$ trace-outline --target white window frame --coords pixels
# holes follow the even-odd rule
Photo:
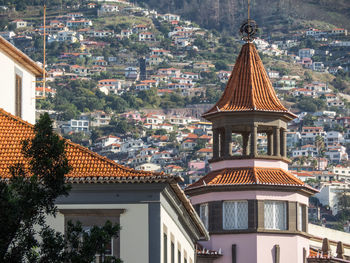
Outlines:
[[[264,204],[264,227],[265,229],[278,230],[286,230],[288,229],[287,222],[288,224],[287,213],[287,202],[285,201],[265,201]],[[284,217],[283,227],[281,228],[280,229],[277,225],[276,216],[276,212],[277,204],[283,204],[283,219]],[[266,226],[266,206],[268,203],[272,204],[272,213],[273,227],[271,228]]]
[[[238,200],[236,201],[224,201],[223,204],[223,210],[222,208],[223,214],[223,229],[226,230],[235,230],[244,229],[248,229],[248,201],[246,200]],[[234,205],[234,227],[232,228],[226,226],[227,222],[226,221],[226,214],[225,204],[229,204],[227,203],[233,203]],[[238,227],[238,203],[245,203],[246,205],[246,226],[242,227]]]
[[[208,229],[209,221],[209,208],[208,203],[202,203],[204,204],[200,204],[200,219],[201,219],[203,223],[206,228],[207,229]]]

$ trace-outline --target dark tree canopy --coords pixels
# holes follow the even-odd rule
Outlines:
[[[35,135],[32,139],[24,141],[22,151],[28,163],[28,168],[22,164],[17,164],[11,168],[11,177],[8,181],[0,180],[0,262],[83,262],[93,262],[96,253],[103,256],[107,243],[118,233],[119,225],[108,222],[102,227],[93,227],[89,233],[84,232],[80,223],[68,223],[66,235],[56,232],[46,224],[46,216],[55,216],[57,211],[55,204],[56,197],[69,194],[70,186],[65,183],[65,176],[70,170],[65,153],[66,141],[53,132],[52,123],[47,113],[40,118],[34,129]],[[114,258],[106,258],[99,262],[119,262]]]

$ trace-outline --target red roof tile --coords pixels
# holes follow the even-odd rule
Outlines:
[[[281,103],[277,97],[273,87],[264,68],[263,64],[253,43],[246,43],[242,48],[234,67],[224,92],[220,100],[203,116],[221,111],[227,112],[248,111],[266,111],[285,112],[295,117],[294,114],[290,113]]]
[[[261,168],[244,167],[242,168],[227,168],[211,172],[206,175],[199,180],[188,187],[187,189],[191,189],[206,186],[218,186],[241,185],[275,185],[286,186],[309,187],[300,180],[290,173],[279,168]]]
[[[163,173],[157,173],[142,171],[138,171],[118,164],[113,161],[99,155],[77,144],[67,141],[66,148],[67,157],[72,170],[66,176],[67,180],[72,181],[87,181],[91,182],[96,181],[113,179],[114,180],[141,180],[154,178],[161,179],[169,179],[173,178]],[[25,139],[32,138],[34,135],[33,125],[30,124],[8,113],[2,109],[0,109],[0,177],[7,178],[11,176],[9,170],[9,168],[17,163],[24,163],[26,166],[26,160],[21,152],[22,146],[21,142]]]

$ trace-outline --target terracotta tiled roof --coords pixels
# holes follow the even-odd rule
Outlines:
[[[206,186],[218,186],[241,185],[273,185],[286,186],[307,187],[303,182],[294,176],[290,173],[283,170],[279,168],[261,168],[244,167],[240,168],[227,168],[211,172],[206,175],[199,180],[188,187],[187,189],[191,189]]]
[[[156,180],[169,179],[174,178],[163,173],[157,173],[142,171],[138,171],[118,164],[87,149],[77,144],[67,141],[66,151],[69,164],[73,169],[66,175],[67,181],[78,182],[100,182],[113,180],[114,181],[122,181],[126,182],[135,181],[152,181]],[[18,163],[27,163],[21,152],[22,146],[21,142],[25,139],[32,138],[34,135],[33,125],[30,124],[0,109],[0,177],[5,178],[10,177],[9,167]]]
[[[273,87],[264,68],[263,64],[253,43],[246,43],[242,48],[234,67],[224,92],[220,100],[203,116],[220,111],[228,112],[247,111],[271,111],[288,113],[294,117],[294,114],[290,113],[281,103],[277,97]]]

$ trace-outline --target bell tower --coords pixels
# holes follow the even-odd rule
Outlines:
[[[288,171],[288,162],[286,144],[287,123],[296,117],[279,100],[265,70],[264,66],[252,41],[257,31],[257,26],[254,20],[248,19],[241,27],[242,39],[246,42],[242,47],[222,96],[212,108],[203,114],[203,117],[212,123],[213,135],[213,157],[211,161],[211,171],[206,175],[185,189],[186,194],[190,196],[193,204],[210,234],[210,240],[199,244],[206,249],[222,252],[218,257],[205,258],[205,255],[200,255],[198,262],[230,263],[235,262],[286,263],[305,263],[309,248],[307,210],[309,197],[317,191],[301,181]],[[261,138],[266,138],[266,147],[260,143]],[[237,149],[237,141],[242,148]]]
[[[255,47],[253,43],[247,42],[242,48],[224,92],[219,101],[207,112],[202,116],[213,123],[213,157],[211,161],[213,167],[227,168],[242,160],[255,160],[262,160],[275,161],[278,167],[287,167],[281,163],[288,163],[286,144],[286,140],[287,122],[297,117],[285,108],[278,99]],[[240,136],[242,146],[241,153],[234,155],[232,151],[232,134]],[[266,152],[258,152],[258,134],[266,135],[267,139],[267,147]]]

